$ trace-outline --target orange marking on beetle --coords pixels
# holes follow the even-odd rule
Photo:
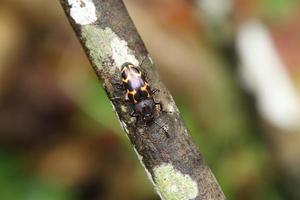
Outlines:
[[[133,95],[133,97],[136,93],[136,91],[134,89],[133,91],[127,90],[127,93]]]
[[[134,102],[134,103],[138,103],[137,102],[135,99],[135,95],[137,92],[135,90],[131,91],[127,89],[127,96],[132,95]]]
[[[128,83],[129,79],[128,76],[126,79],[122,79],[122,82],[127,83]]]
[[[144,86],[140,88],[143,92],[144,91],[149,92],[147,90],[148,84],[149,83],[145,82]]]

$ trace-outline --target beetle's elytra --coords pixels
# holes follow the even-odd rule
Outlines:
[[[159,105],[162,111],[162,107],[160,103],[156,103],[153,98],[153,94],[158,90],[151,90],[151,89],[143,74],[142,73],[137,67],[130,63],[127,62],[122,65],[121,69],[121,73],[123,85],[125,90],[126,90],[126,94],[125,99],[129,100],[132,105],[133,111],[132,116],[139,118],[140,116],[145,122],[149,122],[153,120],[154,116],[153,117],[156,107],[156,105]]]

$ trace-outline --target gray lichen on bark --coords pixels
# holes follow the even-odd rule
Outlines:
[[[204,161],[196,146],[192,141],[189,133],[181,119],[179,112],[171,95],[160,79],[158,73],[155,69],[146,49],[133,23],[130,18],[124,5],[121,0],[60,0],[69,20],[73,27],[98,77],[107,93],[110,99],[122,126],[130,140],[158,193],[162,199],[171,200],[207,199],[222,200],[225,198],[214,176]],[[139,66],[143,72],[147,73],[147,80],[152,87],[159,89],[159,93],[155,94],[155,100],[160,102],[166,112],[155,111],[154,123],[145,125],[144,123],[136,123],[134,118],[130,116],[131,109],[124,99],[114,100],[114,97],[124,96],[124,91],[117,88],[114,84],[120,82],[120,68],[123,63],[130,62],[136,65],[140,65],[143,58],[146,58],[142,66]]]

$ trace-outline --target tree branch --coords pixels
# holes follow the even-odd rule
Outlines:
[[[225,198],[214,176],[209,168],[205,163],[197,148],[193,142],[180,116],[177,108],[170,93],[161,81],[152,61],[136,29],[127,12],[122,0],[60,0],[70,22],[90,61],[98,77],[106,91],[118,116],[120,122],[131,142],[142,164],[162,199],[171,200],[187,200],[191,199],[204,200],[210,199],[217,200],[223,200]],[[136,119],[130,115],[131,109],[124,99],[115,97],[124,97],[124,91],[116,86],[116,83],[121,83],[121,74],[120,67],[126,62],[130,62],[138,67],[145,58],[145,60],[140,68],[147,74],[147,79],[151,87],[159,89],[154,98],[161,103],[165,112],[161,112],[158,108],[153,123],[147,124],[140,122],[136,123]]]

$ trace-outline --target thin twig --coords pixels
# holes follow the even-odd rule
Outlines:
[[[178,110],[170,93],[161,81],[152,61],[122,1],[123,0],[61,0],[62,5],[70,22],[92,65],[107,94],[110,99],[122,126],[130,140],[139,158],[155,188],[162,199],[171,200],[187,200],[191,199],[204,200],[224,200],[225,198],[214,176],[209,168],[205,163],[196,146],[192,141],[187,129],[182,121]],[[142,120],[136,123],[136,119],[130,115],[131,111],[130,107],[124,98],[117,98],[124,96],[124,91],[118,87],[116,87],[116,83],[121,83],[121,67],[126,61],[140,67],[141,70],[147,74],[147,79],[151,87],[159,90],[154,96],[155,100],[162,104],[164,111],[157,109],[153,123],[144,123]],[[143,65],[139,65],[145,57]]]

